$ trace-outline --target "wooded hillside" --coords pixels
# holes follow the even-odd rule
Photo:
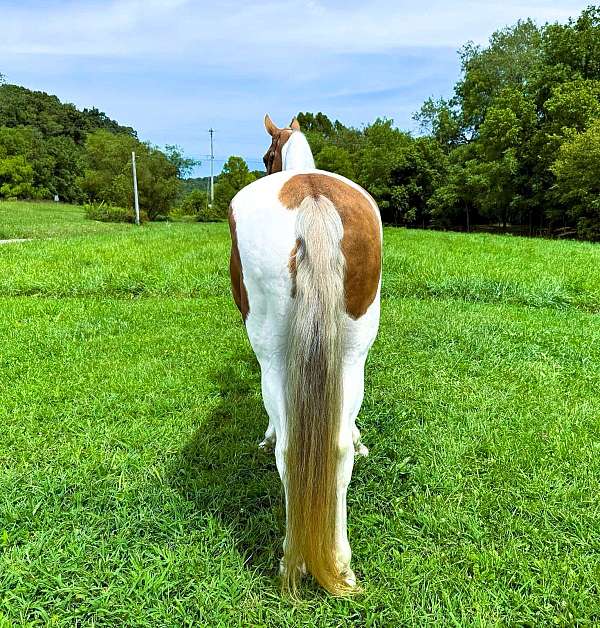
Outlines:
[[[163,150],[138,140],[136,131],[130,127],[121,125],[96,108],[79,110],[73,104],[63,103],[55,96],[9,84],[1,84],[0,89],[0,198],[28,198],[37,199],[52,198],[56,193],[62,201],[70,202],[97,201],[127,207],[132,206],[131,165],[131,152],[136,151],[141,207],[150,218],[168,212],[178,195],[180,176],[189,170],[193,162],[184,158],[177,147],[171,146]]]

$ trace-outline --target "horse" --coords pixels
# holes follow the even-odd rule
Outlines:
[[[347,535],[347,491],[351,478],[355,455],[368,455],[355,422],[363,401],[365,360],[378,331],[380,311],[382,228],[378,206],[368,192],[344,176],[316,169],[312,153],[296,117],[287,128],[278,128],[266,114],[264,123],[272,142],[264,157],[267,175],[245,186],[231,201],[229,213],[231,240],[230,272],[233,297],[243,319],[249,340],[260,365],[262,397],[269,421],[265,436],[259,447],[274,450],[277,468],[284,488],[286,511],[286,530],[280,567],[284,589],[295,594],[302,575],[308,572],[332,595],[346,595],[360,590],[350,565],[351,550]]]

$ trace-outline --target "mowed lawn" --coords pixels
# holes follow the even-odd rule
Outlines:
[[[0,237],[34,237],[34,241],[0,247],[0,626],[391,626],[598,625],[600,614],[600,246],[583,243],[386,229],[381,332],[368,360],[365,401],[359,421],[370,456],[357,462],[349,494],[349,533],[363,594],[350,600],[333,599],[307,581],[298,604],[281,597],[277,575],[284,521],[280,484],[272,457],[256,449],[268,421],[261,405],[259,372],[229,292],[227,227],[223,224],[106,225],[84,220],[80,207],[0,203]]]

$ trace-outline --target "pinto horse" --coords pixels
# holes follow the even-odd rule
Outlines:
[[[273,448],[286,499],[286,531],[281,569],[284,587],[295,593],[300,576],[307,571],[333,595],[345,595],[356,590],[356,579],[350,567],[351,551],[347,536],[346,492],[351,478],[354,454],[367,455],[355,422],[363,400],[365,359],[379,329],[382,231],[379,210],[372,197],[357,184],[337,174],[315,169],[312,153],[295,117],[289,127],[279,129],[266,115],[265,126],[273,141],[264,158],[268,175],[246,186],[232,199],[229,215],[232,244],[230,266],[233,296],[245,322],[247,333],[261,368],[262,397],[270,421],[261,448]]]

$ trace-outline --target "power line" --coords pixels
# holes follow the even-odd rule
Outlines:
[[[254,163],[259,163],[264,164],[263,159],[259,158],[248,158],[241,156],[244,161]],[[214,161],[226,162],[230,157],[220,156],[218,157],[214,157]],[[196,157],[206,159],[211,159],[210,153],[205,155],[200,155]]]

